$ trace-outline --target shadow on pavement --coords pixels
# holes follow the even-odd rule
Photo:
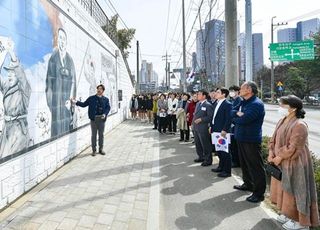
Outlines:
[[[242,211],[257,207],[257,205],[249,204],[245,201],[235,202],[235,200],[244,195],[236,191],[229,193],[218,196],[211,199],[204,200],[199,203],[187,203],[185,206],[185,210],[186,216],[179,217],[176,221],[176,226],[180,229],[197,229],[208,230],[213,228],[219,225],[224,219],[232,216]],[[233,208],[225,208],[225,204],[232,202],[237,205],[229,206]]]

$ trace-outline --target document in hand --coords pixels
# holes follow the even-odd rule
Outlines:
[[[222,134],[218,132],[214,132],[210,135],[212,135],[212,144],[216,145],[215,146],[215,150],[218,151],[229,152],[229,145],[231,142],[230,134],[228,133],[225,138],[220,135]]]

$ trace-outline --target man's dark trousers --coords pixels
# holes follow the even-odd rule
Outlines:
[[[98,132],[99,140],[99,151],[101,151],[103,150],[104,136],[105,123],[105,119],[97,118],[96,117],[94,121],[91,120],[91,132],[92,130],[91,143],[93,152],[97,151],[96,150],[97,138],[97,134]]]
[[[201,159],[205,162],[209,164],[212,164],[212,148],[211,139],[209,131],[207,132],[200,132],[196,130],[194,130],[194,137],[197,155],[199,156],[199,159]]]
[[[264,195],[266,188],[266,178],[264,166],[261,154],[262,154],[261,149],[261,143],[256,143],[242,142],[238,141],[238,150],[240,162],[243,178],[244,184],[253,191],[253,194],[260,197]]]

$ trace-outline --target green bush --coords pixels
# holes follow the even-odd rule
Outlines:
[[[268,144],[270,139],[271,138],[267,136],[263,136],[262,143],[262,156],[264,163],[267,163],[268,153],[269,155],[268,148]]]

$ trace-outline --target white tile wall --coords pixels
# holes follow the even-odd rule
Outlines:
[[[24,154],[0,165],[0,209],[4,208],[19,197],[46,178],[56,170],[62,166],[67,162],[86,148],[90,146],[90,127],[88,126],[77,131],[45,145]],[[128,113],[129,101],[134,90],[131,83],[129,75],[125,67],[122,57],[118,57],[118,66],[120,75],[119,80],[118,89],[122,90],[123,94],[123,100],[121,103],[121,107],[116,114],[113,115],[108,118],[106,126],[106,132],[109,132],[126,118]],[[85,11],[79,8],[78,1],[74,1],[75,5],[72,1],[68,0],[68,7],[72,8],[67,14],[71,16],[76,12],[78,16],[81,20],[85,19],[86,23],[82,24],[83,26],[92,27],[97,31],[100,31],[99,36],[106,40],[101,42],[111,51],[118,49],[94,21]],[[59,4],[59,1],[53,1],[58,4]]]

